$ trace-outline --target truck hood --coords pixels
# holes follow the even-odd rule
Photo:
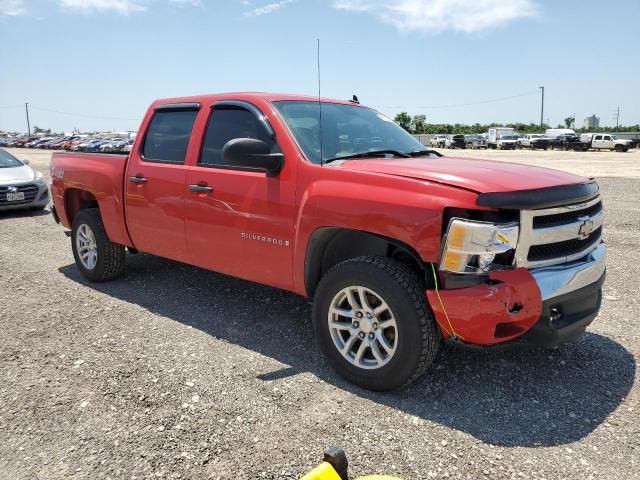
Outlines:
[[[34,181],[35,177],[34,172],[29,166],[24,165],[18,167],[0,168],[0,185],[15,183]]]
[[[514,191],[534,189],[581,183],[585,182],[586,178],[564,172],[545,168],[505,162],[476,159],[448,157],[435,158],[416,158],[406,159],[384,158],[348,160],[342,163],[339,168],[379,173],[441,183],[481,193]]]

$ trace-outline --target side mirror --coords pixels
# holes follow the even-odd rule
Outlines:
[[[260,140],[249,138],[237,138],[231,140],[225,144],[222,150],[222,154],[224,163],[229,166],[236,167],[251,171],[259,171],[267,173],[270,176],[275,176],[281,171],[284,165],[284,155],[281,153],[270,153],[270,147],[264,142]]]
[[[29,165],[30,163],[30,161],[26,159],[22,159],[22,163],[25,165]]]

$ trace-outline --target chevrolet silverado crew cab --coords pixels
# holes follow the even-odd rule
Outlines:
[[[634,143],[632,140],[624,139],[619,139],[614,135],[603,133],[588,133],[580,135],[580,141],[585,145],[585,149],[591,148],[597,150],[605,149],[612,150],[619,152],[626,152],[631,148],[633,148]]]
[[[597,182],[567,173],[524,165],[443,156],[427,149],[383,114],[356,103],[281,94],[237,93],[159,100],[149,107],[129,155],[54,153],[51,167],[54,218],[71,230],[71,244],[77,267],[90,282],[112,280],[124,270],[125,250],[145,252],[300,294],[313,300],[313,327],[321,350],[338,373],[357,385],[376,390],[396,389],[414,380],[427,369],[443,341],[470,349],[520,345],[552,346],[579,337],[599,312],[605,269],[605,247],[602,242],[603,206]]]

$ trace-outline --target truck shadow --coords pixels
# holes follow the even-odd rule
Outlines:
[[[293,294],[147,255],[128,255],[126,276],[110,283],[90,284],[83,279],[74,265],[61,267],[60,271],[71,280],[124,301],[138,305],[154,313],[202,330],[208,334],[275,359],[289,367],[256,377],[263,381],[274,381],[303,372],[310,372],[321,379],[354,394],[418,417],[465,432],[487,443],[503,446],[553,446],[577,441],[594,431],[619,406],[631,389],[635,375],[635,358],[620,344],[604,336],[588,333],[579,341],[554,350],[509,351],[498,353],[478,353],[446,348],[423,379],[411,388],[396,393],[374,393],[356,387],[339,378],[326,364],[315,347],[310,320],[310,305],[308,301]]]

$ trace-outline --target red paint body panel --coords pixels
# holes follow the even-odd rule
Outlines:
[[[452,336],[451,330],[465,342],[470,344],[489,345],[508,341],[518,337],[528,330],[539,320],[542,310],[542,300],[540,291],[535,280],[528,270],[522,268],[514,270],[490,273],[490,279],[499,282],[491,285],[487,284],[455,290],[440,290],[439,294],[442,300],[442,305],[434,290],[427,290],[427,296],[443,335],[447,338]],[[516,305],[520,307],[519,311],[510,313]]]
[[[112,241],[148,252],[305,295],[305,263],[309,242],[315,232],[324,227],[337,227],[373,233],[409,245],[426,263],[439,261],[443,214],[446,207],[474,209],[478,193],[538,188],[584,182],[582,177],[546,169],[491,161],[450,158],[374,159],[339,162],[324,166],[312,164],[306,160],[290,132],[271,102],[282,100],[318,100],[310,97],[256,93],[232,93],[160,100],[153,103],[146,114],[130,156],[82,154],[54,154],[52,161],[52,191],[56,209],[64,225],[70,227],[64,196],[68,189],[76,188],[90,192],[97,198],[108,235]],[[491,344],[509,340],[531,326],[540,317],[541,301],[535,282],[525,269],[491,275],[501,283],[440,292],[450,318],[457,333],[470,343]],[[244,100],[258,107],[269,120],[285,158],[284,168],[276,178],[260,173],[198,166],[200,148],[212,108],[218,100]],[[200,102],[184,165],[149,163],[141,159],[140,150],[156,107],[163,104]],[[428,291],[427,296],[445,336],[449,328],[434,291]],[[187,188],[191,183],[214,187],[211,193],[194,193]],[[127,178],[138,175],[148,178],[147,184],[137,185],[129,182]],[[506,312],[516,302],[524,307],[516,314]]]
[[[131,247],[133,246],[126,227],[122,186],[122,179],[126,167],[127,155],[86,154],[74,153],[62,153],[54,152],[51,163],[51,188],[53,200],[62,224],[71,229],[71,222],[66,210],[65,193],[72,189],[77,189],[87,191],[94,195],[98,202],[106,232],[114,242]],[[56,172],[64,171],[63,178],[59,178]]]
[[[580,183],[586,180],[582,177],[560,171],[540,167],[496,161],[464,158],[445,157],[436,158],[423,158],[382,160],[378,159],[350,161],[343,164],[344,168],[363,171],[370,171],[414,178],[438,182],[474,191],[479,193],[512,191],[530,189],[534,189]]]

